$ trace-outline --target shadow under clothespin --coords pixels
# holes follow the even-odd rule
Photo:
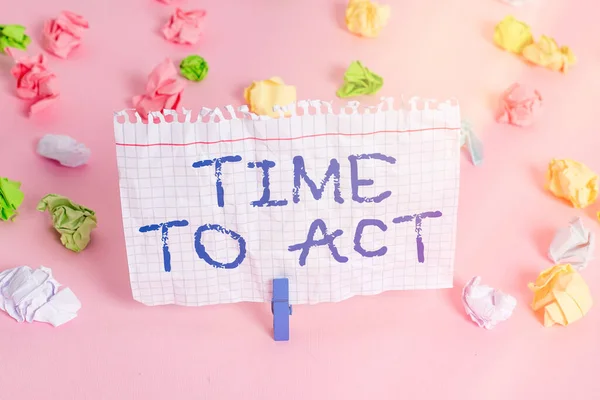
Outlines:
[[[483,160],[483,144],[475,134],[473,131],[471,124],[467,121],[463,120],[461,124],[461,130],[460,143],[461,147],[467,146],[467,149],[471,157],[472,162],[475,166],[480,165]]]
[[[277,278],[273,280],[273,290],[272,305],[274,341],[289,341],[289,317],[292,313],[292,307],[289,303],[289,283],[288,278]]]

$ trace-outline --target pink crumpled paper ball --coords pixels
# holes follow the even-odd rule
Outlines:
[[[162,112],[165,109],[177,109],[181,100],[181,96],[186,84],[183,80],[179,79],[177,70],[171,59],[167,58],[157,66],[153,70],[148,77],[145,94],[133,97],[133,105],[142,117],[146,117],[149,112],[156,111]]]
[[[165,38],[173,43],[184,44],[194,44],[201,38],[203,31],[203,20],[206,15],[206,10],[198,10],[184,11],[178,8],[170,18],[166,25],[163,27],[162,32]]]
[[[504,92],[500,101],[500,107],[496,118],[498,122],[507,123],[518,126],[523,127],[531,126],[535,121],[541,110],[542,106],[542,96],[538,91],[529,87],[518,83],[514,83]]]
[[[29,114],[32,115],[46,108],[55,102],[59,96],[56,75],[48,70],[45,57],[42,53],[34,57],[25,56],[17,59],[11,70],[11,74],[15,77],[17,85],[16,92],[18,97],[23,99],[34,100],[30,107]],[[9,54],[14,57],[12,52]]]
[[[47,21],[44,26],[43,33],[43,44],[45,49],[49,52],[61,58],[66,59],[73,49],[79,46],[81,43],[84,31],[89,28],[88,22],[81,16],[69,11],[62,11],[57,18]]]

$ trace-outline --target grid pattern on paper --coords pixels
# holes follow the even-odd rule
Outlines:
[[[235,120],[212,123],[195,122],[151,124],[133,123],[115,123],[115,131],[124,227],[132,290],[135,299],[147,305],[174,304],[194,306],[245,301],[270,302],[272,278],[289,277],[291,302],[297,304],[340,301],[356,295],[373,295],[389,290],[432,289],[452,286],[458,199],[460,116],[456,110],[390,111],[373,114],[296,116],[288,119],[259,121]],[[203,224],[218,224],[241,235],[246,241],[246,258],[236,269],[210,267],[196,252],[194,233]],[[303,180],[300,186],[298,203],[293,202],[294,156],[303,156],[308,176],[319,186],[332,158],[339,161],[342,204],[335,202],[333,177],[326,184],[321,198],[317,201]],[[290,245],[305,242],[310,224],[317,219],[322,219],[330,233],[340,229],[344,232],[333,241],[341,257],[348,257],[346,262],[336,261],[327,245],[311,247],[304,266],[299,265],[300,251],[287,251]],[[390,190],[391,196],[379,203],[353,201],[349,155],[381,153],[396,159],[394,164],[376,160],[358,160],[358,178],[374,181],[357,189],[358,196],[371,197]],[[233,261],[239,253],[238,243],[223,233],[209,231],[202,234],[202,244],[211,258],[224,263]],[[269,170],[271,200],[287,200],[286,206],[256,207],[250,204],[263,196],[263,174],[261,169],[248,167],[248,162],[271,160],[277,165]],[[192,168],[193,162],[240,154],[242,161],[223,164],[221,174],[224,196],[224,207],[217,206],[215,167]],[[395,217],[441,210],[442,217],[423,220],[421,233],[424,245],[425,262],[417,261],[415,222],[393,223]],[[168,241],[171,271],[165,272],[163,236],[160,230],[141,233],[140,227],[175,220],[187,220],[188,226],[169,228]],[[388,249],[383,256],[363,257],[355,249],[355,228],[362,219],[378,219],[386,225],[385,231],[373,226],[364,229],[359,245],[366,250]],[[316,240],[324,237],[317,229]]]

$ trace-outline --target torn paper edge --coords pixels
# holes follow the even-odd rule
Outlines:
[[[393,97],[381,97],[378,105],[374,106],[364,105],[357,101],[349,101],[345,104],[339,104],[332,101],[312,100],[303,100],[284,106],[274,106],[273,110],[279,112],[280,119],[287,116],[326,115],[365,115],[382,113],[388,111],[417,111],[422,110],[455,111],[459,110],[458,100],[454,99],[442,101],[417,97],[413,97],[407,100],[403,98],[396,102]],[[203,107],[198,111],[188,110],[184,108],[180,111],[166,109],[161,112],[156,111],[148,113],[146,121],[135,109],[125,109],[114,113],[114,124],[137,123],[158,124],[183,122],[192,123],[200,122],[213,123],[240,119],[251,120],[265,120],[278,119],[267,116],[259,115],[250,112],[247,105],[236,107],[229,105],[220,108],[213,108]]]

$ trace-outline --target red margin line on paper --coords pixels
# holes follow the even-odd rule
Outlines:
[[[202,144],[200,145],[209,145],[223,143],[230,143],[248,140],[253,140],[266,142],[269,141],[288,141],[301,139],[331,136],[367,136],[382,133],[408,133],[421,132],[435,130],[461,130],[461,128],[441,127],[429,128],[409,130],[391,131],[384,130],[364,133],[356,133],[352,134],[342,133],[326,133],[301,136],[288,138],[270,138],[248,137],[236,139],[228,139],[210,142],[206,141],[201,141],[186,143],[163,143],[141,144],[122,143],[116,142],[116,146],[133,147],[143,147],[166,146],[185,146]]]

